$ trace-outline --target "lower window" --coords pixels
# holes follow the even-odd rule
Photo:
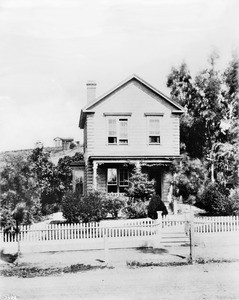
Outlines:
[[[149,144],[160,144],[160,136],[149,136]]]
[[[108,168],[107,171],[107,189],[108,193],[123,193],[125,192],[125,188],[127,188],[129,184],[128,179],[129,181],[129,173],[128,169],[124,168]]]

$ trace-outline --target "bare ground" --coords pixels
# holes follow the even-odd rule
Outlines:
[[[107,299],[239,299],[239,244],[225,246],[214,244],[208,246],[202,245],[195,248],[195,256],[202,262],[210,262],[205,264],[185,265],[179,265],[187,262],[189,254],[189,246],[163,246],[159,249],[127,249],[110,250],[108,254],[103,251],[81,251],[26,254],[20,258],[20,267],[63,268],[75,264],[82,264],[94,266],[105,266],[108,258],[108,265],[114,268],[97,269],[91,268],[75,273],[59,273],[53,276],[29,278],[7,277],[0,277],[0,300],[13,299]],[[138,267],[130,268],[126,265],[135,262],[130,265],[148,265],[148,267]],[[0,269],[9,269],[10,266],[2,262]],[[156,266],[163,263],[168,263],[168,267]],[[226,263],[222,261],[230,261]]]
[[[0,286],[2,299],[102,299],[239,299],[239,287],[238,283],[239,269],[239,263],[222,263],[218,264],[194,265],[189,265],[177,267],[157,267],[137,268],[133,269],[125,268],[106,269],[74,274],[67,274],[62,276],[40,277],[26,279],[22,278],[1,278]]]

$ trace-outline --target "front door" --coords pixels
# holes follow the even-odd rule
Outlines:
[[[156,181],[155,190],[156,194],[160,196],[161,197],[162,197],[161,182],[161,177],[162,179],[161,173],[161,169],[158,167],[150,167],[149,170],[149,178],[150,180],[154,179]]]

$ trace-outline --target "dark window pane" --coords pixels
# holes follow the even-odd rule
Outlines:
[[[125,193],[125,188],[127,187],[119,187],[119,193]]]
[[[108,137],[108,143],[111,144],[117,144],[117,137]]]
[[[108,185],[108,193],[117,193],[117,185]]]
[[[119,176],[120,180],[119,185],[122,186],[128,186],[129,184],[128,179],[129,181],[129,174],[128,169],[120,169],[119,172]]]
[[[159,144],[160,142],[160,136],[149,136],[149,141],[150,145],[151,143],[155,144]]]

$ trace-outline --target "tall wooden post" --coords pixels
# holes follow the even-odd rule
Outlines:
[[[103,229],[105,230],[104,235],[104,252],[105,262],[108,266],[109,262],[109,246],[108,241],[109,243],[108,238],[108,236],[107,229]]]
[[[94,161],[93,164],[93,189],[96,190],[97,188],[97,173],[98,163]]]
[[[190,225],[189,229],[190,245],[190,262],[193,263],[194,263],[195,258],[194,239],[194,213],[192,207],[192,205],[190,205]]]
[[[155,227],[154,243],[153,242],[154,248],[159,248],[161,243],[162,229],[162,211],[157,211],[157,219],[155,221],[156,229]]]

